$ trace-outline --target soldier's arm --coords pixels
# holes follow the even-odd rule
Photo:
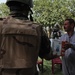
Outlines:
[[[43,33],[41,37],[41,42],[39,54],[39,57],[43,58],[47,60],[49,60],[57,57],[57,55],[53,55],[52,52],[51,47],[51,43],[49,39],[45,33]]]

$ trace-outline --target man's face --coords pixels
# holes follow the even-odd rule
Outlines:
[[[67,32],[71,30],[72,28],[68,20],[67,19],[64,23],[64,30]]]

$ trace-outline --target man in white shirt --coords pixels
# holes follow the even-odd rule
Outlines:
[[[73,19],[66,19],[64,22],[64,29],[67,33],[61,36],[60,40],[63,41],[65,41],[66,42],[63,47],[63,48],[65,51],[64,56],[62,58],[62,64],[63,74],[66,75],[75,75],[75,34],[74,29],[75,23]]]

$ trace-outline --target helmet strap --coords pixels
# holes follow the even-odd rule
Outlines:
[[[33,13],[31,9],[30,10],[30,20],[33,21],[32,13],[33,15]]]

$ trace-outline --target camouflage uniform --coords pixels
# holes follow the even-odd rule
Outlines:
[[[24,20],[17,19],[12,17],[8,17],[10,18],[7,18],[7,21],[3,21],[3,23],[1,27],[2,27],[1,32],[3,34],[2,37],[1,45],[1,49],[5,51],[5,54],[3,53],[5,55],[1,56],[3,57],[0,61],[1,62],[0,67],[1,67],[3,71],[2,70],[2,75],[5,75],[10,72],[13,73],[11,72],[15,73],[14,75],[18,73],[19,71],[19,74],[22,70],[22,69],[26,71],[24,71],[27,75],[31,75],[29,74],[35,75],[33,74],[31,74],[35,71],[31,68],[36,67],[33,65],[36,65],[37,58],[39,49],[40,41],[40,37],[39,40],[37,38],[37,43],[34,43],[36,41],[32,41],[32,40],[29,42],[32,42],[36,45],[36,47],[34,50],[33,47],[28,48],[28,47],[27,45],[23,45],[26,40],[29,41],[29,40],[28,37],[25,41],[25,37],[27,36],[22,36],[22,38],[19,34],[19,36],[15,35],[15,34],[20,33],[21,35],[23,34],[19,32],[22,32],[23,31],[24,34],[24,27],[26,28],[27,25],[23,25],[21,26],[19,25],[20,26],[16,25],[13,24],[17,24],[21,24],[19,23],[28,24],[33,24],[33,23],[27,20],[26,21]],[[15,29],[15,26],[18,26],[16,27],[17,29]],[[24,43],[20,43],[21,41]],[[31,73],[29,72],[34,71]],[[37,25],[35,24],[34,24],[35,26]],[[12,26],[13,28],[13,29],[11,28]],[[18,28],[19,28],[20,28],[19,31]],[[36,40],[33,38],[32,38],[32,39]],[[22,28],[22,30],[20,29]],[[9,73],[8,75],[10,75]],[[23,26],[23,29],[22,27]],[[40,29],[39,30],[40,32]],[[19,39],[19,42],[18,41]],[[28,69],[30,70],[27,70]]]
[[[0,71],[1,71],[0,73],[3,75],[35,75],[36,69],[36,64],[38,56],[42,57],[40,58],[44,58],[48,60],[49,60],[55,57],[51,55],[50,50],[50,42],[48,38],[44,32],[43,31],[41,25],[34,23],[33,22],[28,20],[28,13],[31,12],[30,17],[31,20],[33,20],[31,16],[32,13],[30,8],[33,7],[32,4],[32,0],[7,0],[6,4],[8,5],[10,9],[10,13],[9,17],[4,20],[0,25],[0,34],[2,34],[2,36],[0,38],[2,39],[1,42],[1,47],[2,49],[0,51],[0,57],[1,55],[0,63],[0,67],[1,67]],[[24,27],[25,29],[28,23],[29,26],[33,25],[33,27],[31,28],[35,29],[33,28],[38,27],[37,30],[37,32],[39,35],[36,43],[34,43],[35,38],[32,38],[32,40],[29,40],[37,47],[33,49],[31,47],[31,49],[22,45],[21,44],[24,44],[24,41],[27,41],[23,38],[27,38],[25,36],[23,37],[16,36],[15,31],[16,33],[19,32],[24,31],[25,34],[26,32],[22,29],[20,29]],[[16,38],[12,35],[11,34],[11,30],[12,30],[12,33],[14,33],[16,37]],[[23,23],[23,27],[20,26],[21,23]],[[15,26],[14,24],[18,24],[16,25],[16,29],[15,30]],[[19,33],[22,35],[22,34],[24,35],[23,33]],[[10,28],[13,27],[14,29],[12,29]],[[15,42],[17,41],[18,43]],[[18,29],[19,27],[19,31]],[[30,31],[29,33],[31,33]],[[34,33],[33,31],[32,33]],[[20,42],[21,40],[22,42]],[[2,44],[3,42],[3,46]],[[18,44],[19,42],[20,44]],[[8,35],[5,35],[6,34]]]
[[[21,23],[25,24],[23,26],[27,24],[37,26],[39,25],[36,23],[34,23],[28,20],[28,13],[30,12],[32,13],[30,8],[32,7],[32,0],[7,0],[6,4],[8,5],[10,9],[10,13],[9,17],[6,18],[0,25],[0,34],[3,34],[1,38],[2,38],[1,45],[0,55],[2,58],[0,60],[1,73],[0,75],[2,74],[3,75],[35,75],[36,69],[36,65],[35,67],[37,60],[38,56],[41,56],[39,57],[44,58],[48,60],[49,59],[53,58],[53,57],[50,53],[50,42],[48,38],[42,30],[41,24],[39,27],[41,28],[38,29],[38,33],[40,37],[38,39],[36,44],[35,42],[36,47],[35,49],[37,50],[32,50],[32,49],[30,50],[27,46],[26,49],[23,45],[16,43],[16,41],[19,42],[18,40],[21,40],[23,43],[23,39],[25,42],[24,38],[26,37],[21,38],[20,35],[18,38],[17,36],[17,40],[14,36],[13,38],[13,35],[9,35],[9,38],[8,36],[7,38],[8,34],[7,34],[5,38],[4,36],[6,35],[3,35],[7,33],[11,34],[11,25],[14,29],[15,27],[16,26],[12,23],[18,24],[17,27],[18,28],[20,28],[19,22],[21,25]],[[12,33],[16,34],[14,33],[17,32],[15,33],[20,32],[22,31],[19,30],[15,31],[17,30],[15,29],[16,30],[12,29]],[[30,17],[32,21],[31,13],[30,16]],[[26,50],[28,49],[31,51]]]

